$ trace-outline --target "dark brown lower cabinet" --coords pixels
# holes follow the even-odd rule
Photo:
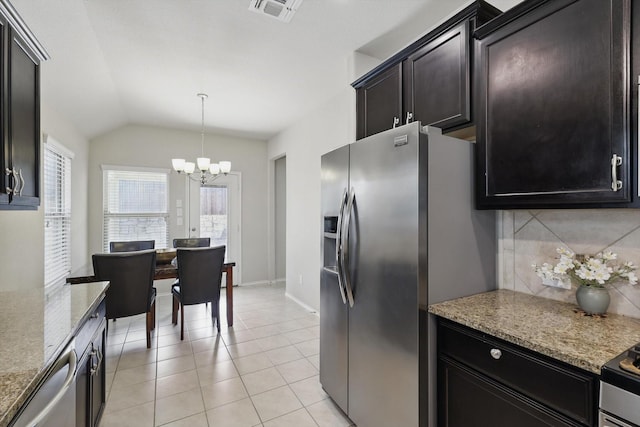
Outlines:
[[[596,375],[524,348],[452,322],[440,319],[438,325],[438,391],[437,395],[438,423],[439,427],[525,427],[570,426],[595,427],[597,423],[597,409],[598,379]]]
[[[106,400],[105,350],[106,346],[106,321],[104,317],[104,302],[84,326],[76,339],[76,344],[83,344],[77,348],[79,360],[76,384],[76,427],[97,427],[103,412]],[[96,320],[101,320],[98,324],[96,329]]]
[[[509,427],[582,426],[578,423],[570,422],[535,402],[468,368],[444,357],[438,359],[439,367],[439,373],[442,383],[438,394],[439,404],[439,426],[444,427]]]

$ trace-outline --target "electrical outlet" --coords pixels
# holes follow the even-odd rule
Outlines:
[[[541,284],[551,287],[555,287],[565,289],[571,289],[571,283],[567,280],[566,282],[561,280],[547,279],[543,279]]]

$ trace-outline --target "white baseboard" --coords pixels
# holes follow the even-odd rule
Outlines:
[[[269,285],[274,284],[274,282],[266,280],[261,280],[263,281],[245,282],[237,285],[239,286],[250,286],[265,285]]]
[[[306,310],[313,314],[314,314],[319,317],[319,313],[314,309],[308,305],[304,303],[297,298],[293,296],[287,292],[285,292],[285,296],[298,304]]]

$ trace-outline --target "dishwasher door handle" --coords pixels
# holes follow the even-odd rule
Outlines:
[[[60,389],[52,399],[27,425],[32,426],[36,426],[47,417],[65,395],[69,388],[75,385],[77,362],[77,356],[75,350],[75,343],[73,340],[64,352],[55,363],[48,378],[52,377],[56,373],[68,365],[69,369],[64,381]]]

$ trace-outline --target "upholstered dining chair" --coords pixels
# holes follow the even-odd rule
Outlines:
[[[126,252],[146,250],[155,248],[155,240],[146,240],[142,241],[129,241],[109,242],[110,252]]]
[[[211,302],[211,312],[212,320],[215,326],[217,319],[217,329],[220,333],[220,324],[219,305],[222,271],[226,247],[221,246],[201,248],[177,248],[178,272],[178,278],[172,287],[173,302],[172,317],[173,324],[177,324],[177,314],[180,310],[181,340],[184,340],[184,306]]]
[[[183,248],[206,247],[210,247],[210,238],[179,238],[173,239],[173,248]]]
[[[94,254],[92,258],[95,277],[100,280],[110,281],[110,285],[106,292],[106,319],[114,319],[146,313],[146,332],[147,348],[151,348],[151,332],[155,327],[155,304],[156,290],[153,286],[153,282],[156,260],[156,250],[145,250],[143,251],[110,253],[100,254]]]

